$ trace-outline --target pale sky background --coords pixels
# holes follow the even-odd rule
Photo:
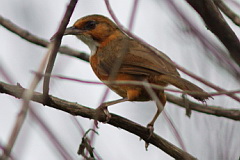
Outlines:
[[[228,90],[240,89],[239,84],[229,73],[217,67],[214,62],[208,59],[205,52],[196,39],[187,34],[188,30],[179,17],[175,16],[165,0],[140,0],[134,25],[133,32],[147,42],[165,53],[174,61],[205,79]],[[167,102],[165,109],[177,128],[189,153],[201,160],[235,160],[240,156],[240,122],[199,113],[192,111],[191,118],[186,117],[184,109],[177,107]],[[0,15],[10,20],[19,26],[40,37],[49,39],[55,32],[65,11],[68,0],[51,1],[47,0],[0,0]],[[151,144],[145,152],[144,141],[140,141],[138,137],[121,129],[116,128],[107,124],[100,124],[99,135],[95,137],[94,147],[97,153],[105,160],[144,160],[148,159],[155,160],[159,159],[168,160],[174,159]],[[37,69],[45,53],[46,49],[27,42],[0,26],[0,64],[8,73],[15,83],[19,83],[24,87],[28,87],[34,75],[30,72]],[[16,160],[56,160],[63,159],[42,129],[29,115],[26,120],[13,150],[13,155]],[[71,115],[36,103],[30,103],[39,115],[51,129],[57,138],[74,159],[83,159],[77,155],[78,146],[81,142],[82,135],[71,119]],[[98,106],[105,90],[104,86],[84,84],[63,80],[51,79],[51,95],[94,108]],[[89,64],[75,58],[58,54],[54,68],[54,74],[58,74],[81,79],[98,81]],[[138,103],[126,102],[109,108],[110,112],[120,115],[140,124],[146,126],[156,112],[155,102]],[[21,100],[0,93],[0,144],[2,145],[6,143],[21,105]],[[101,14],[110,17],[103,0],[79,0],[70,22],[69,27],[80,17],[92,14]],[[133,1],[123,0],[111,0],[110,2],[114,11],[122,24],[127,27],[129,22]],[[213,35],[205,27],[200,18],[186,2],[174,0],[194,22],[194,23],[205,35],[219,43]],[[161,114],[155,125],[155,132],[178,147],[179,145],[171,131],[169,125]],[[208,104],[230,108],[239,108],[239,104],[226,96],[219,96],[207,102]],[[63,38],[62,43],[78,50],[90,53],[88,47],[71,35]],[[92,127],[93,121],[88,119],[77,117],[80,124],[87,130]],[[193,82],[208,91],[214,91],[199,82],[181,73],[183,77]],[[111,91],[108,100],[113,100],[120,97]],[[229,22],[239,37],[240,30]],[[6,81],[0,73],[0,81]],[[37,89],[41,92],[41,83]]]

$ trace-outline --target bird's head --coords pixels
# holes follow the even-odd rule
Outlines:
[[[79,19],[75,22],[73,26],[66,29],[64,35],[74,35],[86,44],[88,45],[91,50],[97,49],[95,48],[100,45],[105,41],[111,36],[118,35],[122,33],[116,25],[116,24],[112,22],[109,18],[99,15],[90,15]]]

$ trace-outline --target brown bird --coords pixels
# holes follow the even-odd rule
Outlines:
[[[201,88],[186,80],[180,77],[180,75],[168,56],[152,47],[151,48],[147,47],[137,40],[130,37],[128,35],[118,28],[118,26],[106,17],[99,15],[89,15],[76,21],[73,26],[66,29],[65,35],[74,35],[86,44],[91,49],[90,63],[93,70],[97,77],[102,81],[112,90],[122,97],[122,99],[104,103],[97,109],[103,111],[106,115],[107,121],[111,117],[107,109],[107,106],[126,101],[145,101],[154,100],[145,86],[133,84],[128,84],[106,83],[106,81],[137,81],[141,82],[144,81],[164,87],[170,84],[184,91],[198,92],[202,94],[195,94],[187,93],[191,96],[200,101],[204,101],[210,97],[209,93],[204,92]],[[149,129],[153,130],[153,125],[163,108],[166,102],[166,97],[163,90],[154,88],[153,91],[160,100],[161,104],[157,103],[157,111],[153,118],[147,126]]]

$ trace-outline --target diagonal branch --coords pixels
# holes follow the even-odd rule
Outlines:
[[[9,138],[7,143],[3,154],[0,158],[2,160],[7,160],[11,154],[12,149],[20,132],[21,129],[26,118],[29,107],[29,101],[31,100],[33,92],[41,79],[41,76],[35,75],[34,76],[27,91],[26,89],[22,95],[23,102],[20,110],[15,121],[14,126],[12,130]],[[41,62],[41,63],[38,68],[38,72],[41,73],[42,73],[45,67],[47,59],[48,59],[49,55],[50,54],[46,54]]]
[[[222,0],[214,0],[214,2],[227,17],[234,23],[238,26],[240,27],[240,19],[239,15],[238,15],[231,10]]]
[[[113,126],[121,128],[140,137],[142,139],[151,144],[152,144],[165,152],[176,159],[190,159],[196,159],[191,155],[186,152],[183,151],[177,147],[167,141],[156,134],[154,133],[149,139],[149,130],[146,128],[127,119],[114,114],[111,114],[112,117],[108,123]],[[80,116],[91,119],[94,119],[95,115],[95,110],[82,105],[81,105],[63,100],[52,96],[50,96],[50,100],[46,105],[53,108],[69,113],[76,116]],[[20,86],[11,85],[1,82],[0,83],[0,93],[5,93],[13,96],[17,98],[21,98],[23,93],[25,89],[20,87]],[[43,94],[36,92],[33,93],[32,100],[34,101],[43,104]],[[100,114],[98,121],[105,121],[105,117],[103,113],[101,116]]]
[[[10,21],[11,20],[6,19],[0,15],[0,24],[8,30],[22,38],[34,44],[44,47],[49,47],[47,46],[51,43],[50,42],[31,33],[26,30],[23,29],[18,26]],[[76,57],[85,61],[88,61],[89,59],[89,58],[88,54],[84,53],[85,52],[80,52],[65,46],[61,46],[59,49],[59,51],[60,53],[75,57]]]
[[[47,65],[45,72],[45,74],[49,74],[51,75],[53,68],[54,64],[59,48],[61,44],[62,38],[65,30],[69,22],[71,16],[78,1],[79,0],[70,0],[69,4],[68,5],[62,20],[57,31],[53,37],[53,39],[51,43],[53,46],[52,50],[51,50]],[[47,101],[49,93],[49,89],[50,77],[44,77],[43,86],[44,101]]]
[[[233,61],[228,55],[228,53],[213,41],[208,38],[207,37],[197,26],[193,20],[192,22],[189,18],[189,15],[182,10],[184,9],[180,9],[174,0],[167,0],[166,2],[168,3],[172,10],[176,15],[178,17],[180,17],[185,24],[190,29],[190,33],[195,37],[198,39],[205,51],[209,51],[215,57],[217,61],[219,66],[223,67],[225,69],[235,77],[238,79],[239,76],[240,78],[240,70],[239,66],[235,63],[233,63]],[[209,57],[210,55],[206,52],[204,53]]]
[[[236,35],[226,22],[218,9],[212,0],[185,0],[197,11],[204,21],[207,27],[212,33],[216,35],[216,36],[225,46],[228,50],[233,60],[240,66],[240,44],[239,40]]]

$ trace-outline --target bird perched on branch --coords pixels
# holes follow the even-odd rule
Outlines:
[[[163,89],[152,88],[148,91],[147,86],[132,83],[127,85],[127,82],[135,81],[140,82],[146,82],[164,87],[170,84],[184,91],[198,92],[200,94],[188,93],[187,94],[200,101],[204,101],[210,97],[210,95],[194,84],[180,77],[180,75],[175,66],[168,56],[154,48],[145,45],[135,39],[130,37],[125,33],[114,23],[106,17],[99,15],[89,15],[76,21],[73,26],[66,29],[65,35],[74,35],[86,44],[91,49],[90,63],[93,70],[97,77],[102,81],[112,90],[123,98],[113,101],[103,103],[98,109],[98,111],[102,111],[106,114],[106,119],[109,120],[111,116],[107,109],[108,106],[126,101],[144,101],[155,100],[153,94],[155,94],[161,103],[157,103],[157,111],[153,118],[147,126],[152,132],[154,123],[162,110],[166,102],[166,97]],[[127,81],[126,84],[113,83],[116,81]],[[109,81],[109,83],[105,82]]]

